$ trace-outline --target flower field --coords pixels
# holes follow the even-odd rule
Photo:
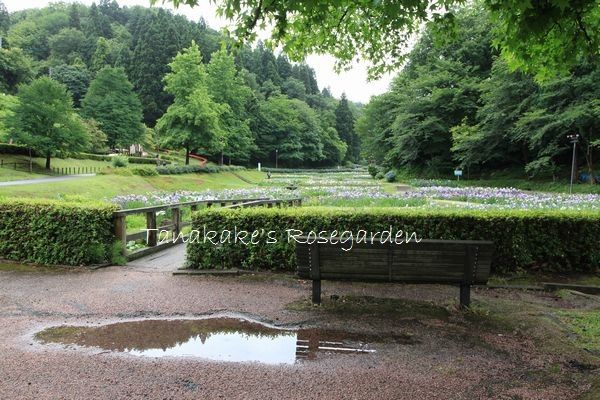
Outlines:
[[[409,191],[397,191],[395,185],[372,179],[367,173],[339,172],[341,173],[297,174],[273,174],[271,179],[265,179],[253,188],[197,191],[159,192],[138,195],[116,196],[109,200],[123,208],[132,208],[150,205],[174,203],[188,201],[218,199],[255,198],[263,197],[282,199],[301,197],[305,206],[386,207],[456,208],[465,209],[576,210],[600,210],[600,194],[572,194],[525,191],[512,188],[464,187],[441,185],[439,181],[421,181],[418,186]]]

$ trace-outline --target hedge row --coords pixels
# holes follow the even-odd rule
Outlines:
[[[29,148],[25,146],[12,144],[2,143],[0,143],[0,154],[1,154],[24,155],[29,156]],[[34,157],[38,155],[33,150],[32,154]]]
[[[0,199],[0,258],[49,265],[85,265],[103,262],[111,259],[114,239],[113,232],[113,213],[115,206],[100,204],[69,203],[46,200],[26,200]]]
[[[392,229],[417,233],[418,238],[456,240],[491,240],[495,242],[495,258],[492,268],[495,273],[507,273],[525,269],[532,269],[548,272],[596,272],[600,264],[600,213],[509,211],[427,210],[405,209],[363,209],[302,207],[298,208],[268,209],[262,208],[230,210],[208,209],[193,214],[193,227],[200,232],[200,239],[188,244],[187,260],[191,268],[233,268],[295,270],[295,242],[288,243],[286,229],[296,229],[307,233],[311,231],[350,231],[356,233],[360,230],[374,232]],[[220,233],[225,230],[245,230],[251,232],[257,229],[261,232],[259,243],[246,245],[227,243],[216,246],[204,239],[204,229]],[[278,242],[267,244],[269,230]]]
[[[346,167],[342,168],[326,168],[304,169],[282,168],[276,168],[264,167],[260,169],[265,172],[278,173],[325,173],[348,172],[363,172],[363,170],[359,168],[350,168]]]
[[[88,159],[98,161],[103,161],[110,162],[113,160],[114,156],[105,155],[101,154],[81,153],[75,153],[69,156],[72,158],[79,159]],[[150,157],[142,157],[128,156],[128,162],[134,164],[142,164],[157,165],[157,159]],[[169,164],[172,162],[160,159],[161,164]]]
[[[241,166],[211,166],[189,165],[180,165],[178,166],[169,166],[157,167],[157,172],[162,175],[184,174],[193,173],[214,173],[230,171],[235,171],[244,170],[245,168]]]

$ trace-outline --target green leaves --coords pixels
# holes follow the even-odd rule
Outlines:
[[[0,223],[0,257],[12,260],[38,263],[46,265],[84,265],[106,261],[110,258],[110,249],[114,240],[112,229],[112,214],[116,207],[110,205],[70,203],[41,200],[12,200],[0,200],[0,212],[2,216]]]
[[[76,151],[83,150],[88,146],[89,138],[78,115],[74,111],[71,98],[65,86],[47,77],[43,77],[35,80],[30,84],[21,87],[18,94],[18,103],[14,109],[14,113],[8,120],[8,125],[13,129],[15,142],[30,147],[48,158],[47,166],[49,169],[49,157],[58,150],[65,151]]]
[[[416,232],[419,238],[457,240],[492,240],[495,244],[495,257],[492,267],[495,273],[513,272],[533,267],[538,271],[549,272],[595,272],[600,258],[600,249],[597,245],[597,238],[600,233],[599,215],[595,213],[586,214],[509,211],[463,211],[412,209],[388,209],[324,208],[309,207],[303,208],[219,210],[215,209],[203,210],[193,215],[193,229],[222,231],[227,230],[273,231],[278,243],[269,245],[263,235],[258,245],[225,244],[217,247],[201,240],[187,245],[187,260],[190,266],[197,268],[233,268],[295,270],[294,243],[287,240],[286,229],[297,229],[305,232],[316,231],[348,230],[354,232],[361,230],[375,232],[392,227],[408,232]],[[565,232],[569,232],[569,237],[578,237],[577,241],[564,240]]]
[[[162,134],[163,144],[174,148],[185,148],[186,152],[199,149],[204,153],[211,153],[222,150],[226,143],[225,135],[222,129],[219,118],[226,110],[228,106],[219,104],[214,101],[208,91],[206,74],[198,46],[193,41],[190,47],[177,55],[169,65],[171,71],[165,77],[165,90],[174,95],[175,99],[166,112],[158,121],[157,128]]]
[[[141,104],[133,90],[133,86],[128,80],[123,68],[105,67],[97,73],[96,77],[91,83],[89,89],[82,102],[82,113],[86,118],[93,119],[98,123],[100,128],[107,136],[107,143],[111,148],[128,146],[141,141],[144,134],[144,128],[142,124],[142,109]]]

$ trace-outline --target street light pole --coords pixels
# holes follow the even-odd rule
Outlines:
[[[570,194],[572,194],[573,183],[575,174],[576,164],[576,145],[578,141],[579,135],[577,134],[572,134],[567,136],[568,139],[573,143],[572,158],[571,174],[570,181]]]

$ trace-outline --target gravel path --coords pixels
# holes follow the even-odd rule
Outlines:
[[[94,271],[83,270],[51,273],[0,272],[0,399],[82,399],[86,398],[233,399],[479,399],[489,398],[566,399],[576,398],[590,386],[585,382],[546,379],[543,370],[556,360],[546,354],[540,354],[533,342],[516,334],[499,336],[495,332],[472,329],[459,311],[451,311],[447,316],[415,317],[402,312],[382,313],[376,308],[358,313],[334,313],[318,308],[288,306],[309,298],[309,283],[288,277],[251,276],[235,277],[173,276],[171,267],[156,260],[145,264],[139,260],[126,267],[111,267]],[[127,320],[186,317],[236,312],[282,326],[327,327],[382,334],[382,341],[373,345],[378,353],[362,355],[325,354],[314,360],[301,361],[291,366],[212,362],[199,359],[141,358],[98,350],[39,344],[32,335],[45,327],[64,324],[91,325]],[[458,291],[453,287],[347,284],[325,282],[324,296],[334,293],[383,298],[423,299],[440,304],[448,304],[455,300]],[[388,339],[399,334],[414,338],[412,344]],[[491,295],[486,292],[476,292],[474,298]],[[177,259],[177,248],[166,258]]]

